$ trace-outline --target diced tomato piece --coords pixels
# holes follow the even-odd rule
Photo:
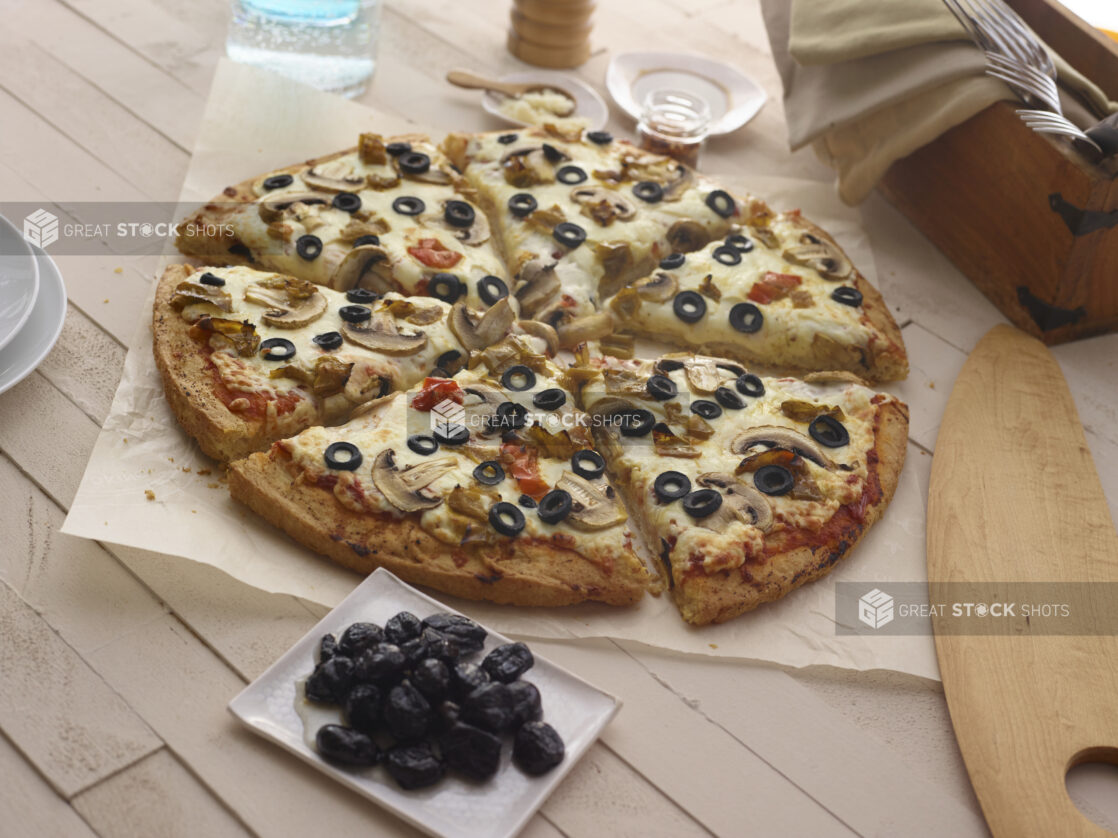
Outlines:
[[[505,468],[507,474],[517,480],[520,491],[538,500],[550,490],[550,485],[540,476],[536,452],[516,443],[503,443],[500,459]]]
[[[427,412],[443,401],[449,399],[458,404],[462,404],[464,400],[464,394],[458,383],[450,379],[427,377],[420,391],[412,398],[411,405],[414,409]]]
[[[753,285],[748,295],[749,300],[764,304],[786,297],[790,290],[801,285],[802,281],[798,275],[766,272],[761,279]]]
[[[408,254],[427,267],[446,269],[454,266],[461,260],[462,254],[448,249],[437,238],[425,238],[419,240],[418,244],[407,249]]]

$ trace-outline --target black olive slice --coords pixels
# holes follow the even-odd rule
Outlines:
[[[741,397],[735,392],[726,387],[719,387],[714,391],[714,395],[717,401],[722,407],[732,410],[739,410],[744,408],[745,404]]]
[[[566,402],[567,397],[565,392],[558,388],[548,388],[534,395],[533,400],[533,405],[543,410],[552,411],[556,410],[563,406]]]
[[[291,174],[285,173],[271,176],[265,179],[262,184],[263,189],[268,190],[273,190],[283,188],[291,185],[294,179]]]
[[[367,306],[354,304],[343,306],[339,308],[339,315],[343,321],[350,323],[361,323],[371,318],[371,311]]]
[[[731,234],[726,239],[726,244],[735,248],[743,253],[748,253],[754,249],[754,244],[751,239],[741,234]]]
[[[346,293],[347,300],[352,303],[364,305],[370,304],[378,299],[380,295],[370,289],[360,288],[351,288]]]
[[[604,474],[606,466],[604,458],[598,452],[591,449],[585,449],[577,452],[571,457],[571,466],[574,473],[587,479],[597,479]]]
[[[271,338],[263,341],[260,345],[260,351],[261,355],[265,360],[272,361],[281,361],[288,360],[296,354],[296,349],[294,343],[285,338]]]
[[[473,470],[473,476],[476,480],[484,485],[496,485],[503,481],[505,477],[505,472],[499,463],[495,460],[489,460],[481,463]]]
[[[678,293],[673,300],[673,310],[676,316],[685,323],[694,323],[702,319],[706,312],[706,303],[703,297],[695,291],[686,290]]]
[[[680,267],[686,262],[686,257],[683,253],[673,252],[662,259],[659,263],[659,267],[664,270],[672,270]]]
[[[553,164],[557,163],[567,158],[567,155],[553,146],[547,143],[542,143],[542,150],[546,159]]]
[[[645,408],[637,408],[626,412],[615,414],[620,421],[620,431],[623,436],[635,437],[644,436],[651,431],[656,421],[655,416]]]
[[[657,476],[654,481],[653,488],[655,495],[661,503],[668,503],[684,497],[691,492],[691,480],[684,474],[677,471],[665,471]]]
[[[728,193],[723,190],[715,190],[707,195],[705,202],[707,206],[722,218],[727,218],[734,214],[736,207],[734,200]]]
[[[439,449],[439,443],[433,436],[418,434],[409,435],[406,441],[407,447],[412,451],[423,456],[427,456],[432,454]]]
[[[659,401],[665,401],[673,399],[678,395],[678,390],[674,382],[665,375],[656,374],[651,376],[646,383],[646,390],[651,397]]]
[[[586,240],[587,235],[585,230],[579,225],[569,222],[561,222],[555,226],[552,232],[553,238],[560,244],[571,249],[576,248]]]
[[[496,140],[501,144],[507,145],[513,143],[518,139],[518,135],[514,133],[508,133],[500,135]]]
[[[223,287],[227,282],[222,278],[215,275],[209,272],[204,272],[200,278],[201,284],[216,287]]]
[[[737,379],[735,383],[736,389],[743,395],[754,398],[758,398],[764,395],[765,389],[763,382],[758,376],[748,373],[743,373]]]
[[[397,213],[406,216],[416,216],[424,212],[426,208],[425,204],[420,198],[412,196],[402,196],[395,199],[392,204],[393,210]]]
[[[849,286],[841,286],[832,291],[831,298],[841,304],[853,307],[857,307],[861,305],[863,301],[863,296],[861,292],[854,288]]]
[[[572,499],[569,493],[561,489],[554,489],[543,496],[538,505],[538,514],[541,520],[549,524],[557,524],[570,514],[572,506]]]
[[[684,511],[693,518],[698,519],[706,518],[715,512],[721,507],[723,500],[722,495],[715,489],[700,489],[689,493],[683,498],[682,503]]]
[[[464,286],[460,279],[453,273],[441,272],[435,274],[430,278],[427,289],[429,295],[452,304],[462,295],[465,290]]]
[[[535,374],[529,367],[522,365],[514,365],[506,370],[501,377],[501,384],[507,389],[518,392],[530,390],[536,386],[536,378]]]
[[[476,217],[476,213],[473,207],[469,204],[463,201],[455,200],[446,201],[444,208],[444,218],[448,224],[455,227],[462,228],[469,228],[474,222]]]
[[[763,324],[764,316],[758,307],[751,303],[742,302],[734,305],[731,309],[729,315],[729,320],[731,327],[742,333],[754,333],[760,330]]]
[[[754,473],[754,484],[758,490],[768,495],[778,496],[786,494],[793,488],[794,478],[791,472],[783,466],[777,465],[764,465]]]
[[[354,248],[371,245],[376,246],[380,244],[379,236],[373,234],[369,234],[358,237],[353,243]]]
[[[508,296],[509,292],[507,285],[504,281],[497,277],[492,275],[487,275],[477,282],[477,290],[481,301],[487,305],[491,306]]]
[[[703,399],[699,399],[691,403],[689,410],[704,419],[710,420],[719,417],[723,411],[721,406],[715,402]]]
[[[469,441],[470,437],[469,429],[464,425],[456,423],[448,423],[450,424],[440,425],[433,431],[433,435],[436,441],[441,445],[453,446],[464,444]]]
[[[515,430],[524,427],[527,423],[527,409],[522,405],[511,401],[507,401],[497,405],[495,420],[496,427],[505,430]]]
[[[832,448],[842,447],[849,443],[849,433],[843,424],[830,415],[824,414],[815,418],[809,425],[808,430],[811,437],[820,444]]]
[[[723,265],[732,266],[740,264],[742,260],[741,254],[737,248],[731,245],[723,245],[716,248],[712,253],[712,258]]]
[[[306,234],[298,238],[296,245],[296,253],[303,259],[307,261],[312,261],[318,257],[322,252],[323,246],[321,239],[316,236],[310,234]]]
[[[385,147],[386,152],[391,156],[398,156],[411,151],[411,147],[410,143],[404,142],[390,142]]]
[[[400,171],[409,175],[417,175],[426,173],[430,168],[430,159],[428,155],[421,152],[413,151],[408,151],[399,156],[398,163]]]
[[[573,185],[581,183],[587,180],[588,176],[584,170],[577,166],[571,165],[567,165],[560,168],[556,173],[556,177],[559,182],[569,185]]]
[[[336,194],[331,202],[333,207],[351,214],[356,212],[362,208],[362,201],[360,196],[354,193],[342,191]]]
[[[536,508],[538,505],[534,498],[526,494],[522,494],[518,499],[518,504],[523,507],[528,508]]]
[[[593,143],[601,145],[609,144],[613,139],[613,135],[606,131],[592,131],[586,133],[584,136],[585,139]]]
[[[653,181],[641,181],[634,185],[632,191],[635,197],[645,202],[652,203],[656,203],[662,200],[663,196],[663,189],[661,185]]]
[[[332,331],[316,335],[312,338],[312,342],[321,348],[328,351],[339,348],[343,344],[343,339],[340,333],[336,331]]]
[[[491,507],[488,514],[490,524],[499,534],[507,536],[516,536],[524,529],[526,522],[523,512],[516,506],[502,500]]]
[[[348,442],[335,442],[328,446],[324,453],[324,460],[327,467],[336,470],[353,471],[360,467],[363,457],[357,446]]]
[[[512,195],[508,201],[508,209],[515,217],[525,217],[537,209],[538,205],[537,201],[531,194],[522,192]]]

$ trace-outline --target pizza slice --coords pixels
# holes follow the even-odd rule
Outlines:
[[[608,302],[618,330],[752,363],[802,370],[847,370],[871,381],[901,380],[907,376],[908,363],[901,333],[877,290],[857,271],[833,239],[795,211],[775,214],[758,198],[742,202],[748,212],[729,234],[692,253],[673,252],[661,260],[658,269],[621,291]]]
[[[471,353],[502,339],[512,329],[519,332],[510,303],[503,299],[480,315],[462,303],[451,304],[428,297],[405,297],[395,292],[379,295],[364,289],[337,292],[294,277],[240,267],[195,269],[185,265],[169,266],[158,283],[153,313],[154,353],[168,401],[183,427],[198,441],[203,451],[220,461],[241,457],[316,424],[335,424],[348,418],[355,408],[396,389],[407,388],[435,370],[448,375],[465,365]],[[523,339],[538,351],[547,352],[547,341],[525,335]],[[540,334],[539,323],[529,325]]]
[[[853,549],[891,500],[905,456],[908,415],[906,406],[892,396],[873,391],[848,373],[816,373],[804,379],[758,377],[729,360],[683,354],[652,361],[600,361],[598,371],[584,370],[583,404],[594,420],[594,432],[611,474],[651,552],[658,553],[678,608],[686,622],[697,625],[724,621],[779,597],[828,572]]]
[[[384,566],[406,580],[457,596],[523,605],[562,605],[590,599],[623,606],[638,601],[650,582],[647,570],[630,548],[625,509],[606,480],[604,459],[594,450],[586,416],[577,409],[560,370],[531,349],[525,337],[511,337],[479,354],[476,366],[451,378],[429,377],[413,389],[373,403],[345,425],[333,428],[315,427],[229,466],[231,495],[306,546],[362,574]]]
[[[362,287],[381,293],[395,291],[409,295],[430,295],[451,303],[463,298],[472,308],[486,308],[509,294],[505,272],[485,214],[460,191],[465,183],[426,136],[412,135],[388,139],[369,133],[361,134],[358,147],[259,176],[229,188],[178,225],[176,245],[181,252],[215,265],[242,265],[277,271],[339,290]]]
[[[610,332],[610,317],[598,311],[600,301],[634,279],[648,275],[669,252],[691,252],[728,233],[732,223],[741,220],[741,209],[731,196],[708,179],[671,158],[647,152],[603,132],[565,134],[550,126],[502,133],[452,134],[442,144],[447,156],[461,170],[494,224],[523,312],[555,326],[567,347]]]

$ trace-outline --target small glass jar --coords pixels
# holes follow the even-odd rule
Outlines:
[[[692,167],[697,167],[703,145],[709,133],[711,114],[709,104],[702,98],[681,90],[656,90],[648,93],[642,105],[641,116],[637,128],[641,147],[651,152],[668,155]]]

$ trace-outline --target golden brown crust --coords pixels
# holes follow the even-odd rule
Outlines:
[[[464,554],[455,557],[450,547],[424,531],[416,518],[359,513],[340,505],[331,492],[294,478],[285,464],[268,454],[258,454],[230,464],[229,483],[231,495],[300,543],[350,569],[365,575],[382,566],[409,582],[424,585],[455,596],[518,605],[555,606],[590,600],[616,605],[636,604],[646,590],[648,579],[640,562],[628,547],[620,545],[610,573],[571,550],[514,538],[502,554]]]
[[[862,521],[845,528],[821,544],[801,547],[770,557],[763,563],[711,574],[697,574],[676,578],[673,596],[684,620],[694,625],[724,622],[764,603],[779,599],[793,590],[830,572],[838,562],[852,551],[891,502],[907,452],[908,409],[900,402],[890,401],[881,406],[874,444],[878,455],[876,471],[881,491],[879,499],[867,508]]]

